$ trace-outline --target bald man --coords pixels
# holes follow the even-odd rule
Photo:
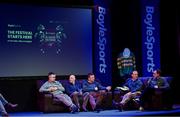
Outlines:
[[[82,110],[84,111],[88,111],[86,107],[89,99],[89,93],[82,93],[82,87],[80,83],[76,81],[76,79],[75,75],[70,75],[69,77],[69,81],[66,85],[65,89],[68,95],[71,97],[75,104],[79,109],[79,112],[81,107],[80,104],[79,99],[81,98],[83,99]]]

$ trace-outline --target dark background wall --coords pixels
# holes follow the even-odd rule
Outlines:
[[[118,75],[117,67],[116,63],[116,59],[119,53],[126,47],[130,48],[131,51],[133,51],[136,57],[137,69],[141,75],[141,50],[141,32],[140,19],[141,21],[140,14],[140,4],[139,0],[112,0],[111,9],[112,38],[112,59],[113,65],[112,71],[113,71],[112,75],[113,87],[117,86],[117,85],[121,84],[121,80]],[[160,27],[161,35],[160,33],[161,41],[161,63],[162,75],[167,76],[173,76],[173,86],[172,84],[173,92],[177,95],[171,96],[174,98],[176,103],[180,103],[180,95],[178,90],[180,87],[180,78],[179,71],[180,61],[179,63],[180,57],[180,43],[179,45],[180,39],[180,30],[177,30],[180,25],[180,14],[178,6],[176,4],[178,3],[169,2],[161,0],[160,7]],[[46,79],[47,77],[45,76],[43,77],[22,78],[14,79],[12,78],[0,79],[0,91],[6,98],[12,102],[20,104],[16,110],[11,111],[38,111],[36,103],[38,92],[36,86],[36,80],[41,79]],[[16,0],[12,1],[9,0],[5,3],[30,4],[52,6],[66,5],[71,6],[92,6],[93,4],[92,0],[65,0],[46,2],[40,3],[42,2],[32,2]],[[68,76],[58,76],[58,79],[66,79]],[[87,77],[76,76],[80,79]]]
[[[117,70],[116,60],[119,53],[122,52],[125,47],[129,47],[135,55],[136,57],[136,61],[137,69],[139,72],[139,76],[143,75],[142,74],[142,70],[141,68],[142,62],[141,57],[142,59],[141,41],[141,25],[140,27],[141,20],[140,11],[141,13],[140,4],[140,0],[124,0],[120,1],[116,0],[113,0],[112,5],[112,49],[113,75],[112,73],[113,79],[112,78],[114,87],[120,84],[121,84],[122,80],[120,78],[118,74],[118,68]],[[178,7],[178,3],[171,1],[160,0],[160,41],[161,65],[162,75],[165,76],[172,76],[173,78],[172,85],[173,93],[172,98],[174,98],[174,102],[176,103],[180,103],[180,94],[178,93],[177,93],[180,87],[180,77],[179,73],[180,59],[180,37],[180,30],[176,30],[180,25],[180,8]]]
[[[179,55],[180,49],[180,44],[178,44],[179,40],[178,36],[180,35],[180,32],[177,30],[180,25],[180,18],[179,20],[180,14],[180,10],[177,2],[174,1],[170,2],[162,0],[161,1],[160,7],[161,9],[160,25],[161,35],[161,61],[162,71],[163,75],[172,76],[173,76],[173,80],[172,85],[173,93],[172,97],[173,97],[175,102],[179,103],[180,101],[180,94],[178,93],[180,86],[180,73],[179,75],[180,69],[179,70],[180,63],[180,53]]]
[[[125,0],[121,1],[115,0],[112,3],[112,46],[112,58],[113,68],[112,79],[114,84],[112,85],[116,86],[122,83],[123,81],[119,76],[117,66],[117,62],[116,62],[118,54],[122,52],[126,47],[130,49],[134,54],[136,59],[137,70],[140,71],[141,71],[141,36],[140,29],[141,31],[140,25],[141,21],[140,12],[140,6],[139,1],[135,0]]]

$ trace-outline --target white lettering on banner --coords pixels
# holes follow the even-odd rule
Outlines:
[[[147,67],[147,71],[149,72],[153,72],[154,70],[154,65],[155,67],[154,60],[153,45],[155,41],[155,39],[153,35],[153,33],[155,29],[155,27],[153,25],[153,19],[154,7],[150,6],[146,6],[146,14],[147,12],[145,19],[144,18],[144,22],[146,25],[146,39],[145,43],[147,51],[147,57],[146,59],[148,60]]]
[[[97,44],[99,47],[99,61],[100,59],[99,68],[99,72],[102,73],[106,73],[106,66],[107,68],[106,61],[106,57],[105,59],[106,55],[105,51],[106,47],[106,33],[107,29],[105,27],[105,21],[104,17],[105,19],[106,9],[104,8],[99,6],[98,9],[98,14],[99,12],[98,17],[98,19],[96,21],[99,27],[98,29],[99,29],[98,33],[99,37]]]

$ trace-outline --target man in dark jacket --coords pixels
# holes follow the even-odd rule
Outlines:
[[[68,95],[71,97],[75,104],[79,109],[80,111],[80,107],[81,108],[79,99],[82,97],[83,98],[83,102],[82,107],[83,111],[87,111],[87,108],[86,108],[88,100],[89,100],[89,93],[82,93],[82,86],[78,81],[77,83],[75,75],[70,75],[69,77],[69,81],[66,85],[65,89]]]
[[[163,97],[164,96],[168,96],[169,90],[170,87],[168,81],[167,83],[166,79],[162,78],[161,76],[161,72],[158,68],[158,70],[155,70],[153,73],[153,77],[148,80],[146,89],[143,92],[140,98],[140,106],[139,110],[142,111],[144,110],[144,107],[146,102],[151,103],[152,99],[151,97],[155,92],[155,91],[159,90],[158,91],[162,92]]]

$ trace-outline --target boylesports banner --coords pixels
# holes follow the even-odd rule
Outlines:
[[[160,69],[160,18],[159,20],[160,12],[160,0],[141,0],[141,22],[142,28],[141,26],[142,34],[142,72],[143,76],[151,76],[153,71],[156,69]]]
[[[112,79],[111,62],[111,36],[110,21],[110,13],[109,8],[110,4],[110,0],[94,0],[94,7],[93,11],[94,15],[94,60],[94,72],[97,78],[105,85],[111,85],[112,83]]]

